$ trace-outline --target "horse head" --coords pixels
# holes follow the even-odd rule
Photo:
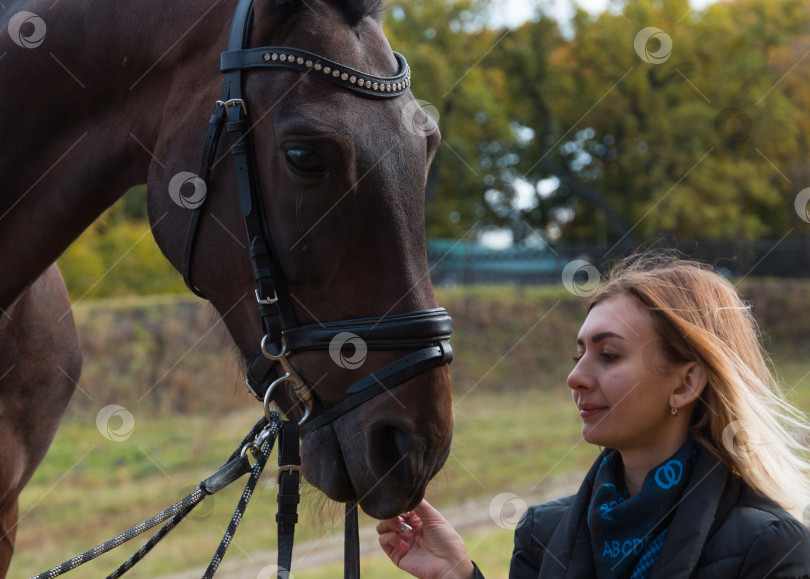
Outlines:
[[[245,47],[285,47],[251,52],[256,64],[244,67],[238,100],[221,91],[222,80],[194,67],[184,67],[167,102],[155,156],[173,161],[151,166],[149,178],[149,211],[156,240],[177,269],[191,268],[193,284],[215,305],[254,375],[254,362],[269,372],[253,382],[273,382],[288,367],[305,386],[284,380],[269,395],[288,416],[304,420],[302,452],[304,476],[334,501],[356,501],[373,517],[387,517],[414,507],[448,455],[453,423],[446,336],[449,318],[437,311],[425,254],[424,195],[427,170],[439,143],[439,131],[410,94],[405,62],[389,46],[380,23],[378,1],[312,0],[298,3],[261,0],[246,15]],[[234,145],[250,142],[252,178],[240,174],[223,143],[213,155],[206,183],[187,177],[196,171],[205,135],[205,119],[199,116],[200,105],[209,112],[220,95],[224,95],[216,110]],[[320,418],[346,402],[348,385],[373,386],[387,372],[398,372],[399,379],[362,403],[351,405],[311,428]],[[273,280],[279,303],[253,290],[262,272]],[[381,91],[369,83],[366,91],[353,89],[364,77],[399,79]],[[206,197],[195,234],[186,239],[192,206]],[[257,195],[252,202],[237,194],[237,180],[246,178]],[[209,68],[219,62],[220,47],[200,47]],[[442,360],[420,367],[415,357],[433,349]],[[244,214],[250,212],[256,224],[246,237]],[[264,244],[272,255],[270,266],[261,266]],[[283,340],[267,328],[278,318]],[[266,68],[282,57],[295,66]],[[259,354],[259,344],[270,334],[272,344]],[[256,228],[266,229],[267,243],[257,240]],[[400,328],[414,339],[394,339]],[[415,372],[402,371],[396,364],[418,368]],[[182,249],[192,242],[193,254]],[[187,187],[178,197],[179,182]],[[241,134],[233,127],[242,121]]]

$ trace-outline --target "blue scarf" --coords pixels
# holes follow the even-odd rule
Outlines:
[[[655,565],[670,523],[697,457],[697,448],[689,438],[686,443],[671,457],[663,462],[648,473],[638,494],[629,499],[624,480],[622,458],[617,450],[609,450],[599,465],[594,481],[591,501],[588,510],[588,526],[590,530],[595,567],[598,579],[646,579]]]

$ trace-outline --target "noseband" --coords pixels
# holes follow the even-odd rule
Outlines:
[[[399,70],[393,78],[370,75],[304,50],[286,47],[247,48],[253,15],[253,0],[240,0],[234,15],[226,52],[221,56],[221,70],[224,74],[223,89],[210,122],[203,152],[200,177],[205,183],[209,182],[214,155],[223,124],[228,134],[236,169],[240,208],[245,220],[256,287],[255,291],[263,334],[260,350],[248,359],[246,384],[252,394],[264,404],[265,413],[269,416],[271,399],[277,387],[286,383],[304,407],[302,435],[314,431],[383,392],[429,369],[451,363],[453,355],[449,340],[452,329],[451,318],[443,308],[324,323],[302,325],[297,322],[266,221],[249,129],[249,108],[243,93],[243,71],[256,68],[286,68],[309,74],[370,98],[396,98],[410,91],[410,70],[404,57],[394,51]],[[332,354],[338,337],[347,333],[361,340],[369,350],[413,350],[409,354],[354,383],[347,390],[348,398],[311,419],[314,387],[304,382],[289,360],[292,353],[328,349]],[[205,297],[192,281],[192,258],[202,207],[198,205],[193,212],[187,235],[183,265],[183,276],[188,287],[198,296]]]

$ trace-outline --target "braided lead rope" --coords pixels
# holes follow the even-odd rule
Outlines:
[[[133,567],[150,552],[152,548],[170,532],[190,513],[191,509],[178,513],[168,522],[140,549],[128,560],[105,579],[118,579],[125,573]],[[225,463],[226,465],[240,456],[244,447],[253,444],[268,423],[267,418],[262,418],[252,429]],[[274,424],[268,427],[265,439],[275,440],[280,419],[279,413],[271,413],[270,417]],[[272,441],[269,446],[272,450]]]
[[[271,452],[278,434],[280,426],[280,418],[278,413],[271,412],[272,422],[266,427],[270,434],[265,439],[260,453],[256,457],[256,462],[228,527],[225,532],[219,546],[203,576],[202,579],[211,579],[216,572],[234,536]]]
[[[118,579],[143,559],[151,550],[155,546],[185,518],[191,511],[193,507],[175,515],[133,555],[124,563],[109,575],[105,579]]]
[[[170,531],[198,504],[209,494],[214,494],[204,489],[205,480],[190,494],[155,516],[136,525],[108,541],[89,550],[63,563],[33,577],[30,579],[52,579],[70,571],[114,549],[172,517],[180,515],[175,523],[170,522],[158,533],[160,537],[155,543],[164,537]],[[263,417],[258,421],[225,463],[227,465],[238,457],[246,446],[256,439],[265,428],[270,432],[271,449],[281,421],[278,413],[271,412],[269,418]],[[120,573],[123,574],[144,556],[155,545],[150,541],[146,552],[140,555],[140,551],[132,557],[138,559]],[[268,426],[269,421],[273,422]]]
[[[36,576],[31,579],[52,579],[96,558],[101,555],[123,544],[180,512],[192,510],[207,494],[198,486],[193,492],[170,507],[153,517],[138,524],[110,540]]]

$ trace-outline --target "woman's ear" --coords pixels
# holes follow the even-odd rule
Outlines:
[[[694,402],[699,398],[706,386],[708,381],[706,373],[703,367],[698,362],[691,362],[684,365],[680,372],[682,378],[679,386],[674,389],[670,398],[670,406],[674,408],[682,408]]]

